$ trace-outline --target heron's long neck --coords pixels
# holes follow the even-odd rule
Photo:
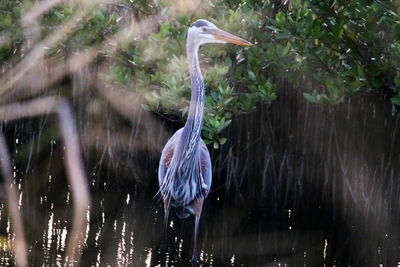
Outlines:
[[[191,98],[190,107],[187,120],[181,137],[181,146],[184,157],[190,162],[197,152],[197,148],[199,143],[202,129],[203,121],[203,117],[205,97],[205,92],[203,79],[199,64],[198,55],[198,46],[192,46],[188,44],[187,47],[187,55],[189,67],[192,91],[191,92]]]

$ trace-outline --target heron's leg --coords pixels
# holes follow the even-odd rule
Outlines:
[[[166,244],[167,234],[168,223],[170,208],[170,197],[164,199],[164,215],[163,232],[163,239],[160,250],[162,253],[165,252],[166,248]]]
[[[195,217],[194,236],[194,240],[193,255],[191,260],[192,262],[196,262],[198,261],[197,254],[197,247],[198,233],[199,221],[201,216],[204,199],[202,198],[198,198],[200,199],[195,200],[192,206],[193,208],[194,213]]]

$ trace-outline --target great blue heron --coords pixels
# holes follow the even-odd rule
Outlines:
[[[213,23],[200,19],[193,23],[188,30],[187,39],[187,55],[192,89],[190,107],[187,120],[183,128],[179,129],[169,140],[163,149],[159,165],[158,177],[160,189],[159,191],[163,197],[165,214],[164,223],[164,239],[168,223],[169,212],[171,205],[175,207],[178,218],[186,218],[191,214],[195,214],[194,243],[192,261],[197,262],[197,241],[199,220],[201,215],[203,203],[210,190],[212,181],[211,164],[209,152],[201,136],[202,129],[205,98],[205,91],[203,79],[199,64],[198,55],[198,50],[201,45],[207,43],[231,43],[248,46],[252,45],[251,43],[217,28]]]

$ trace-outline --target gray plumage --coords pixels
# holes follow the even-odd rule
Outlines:
[[[181,207],[185,210],[183,218],[187,216],[194,211],[188,207],[195,199],[200,197],[204,198],[208,195],[212,180],[211,169],[211,162],[209,152],[204,142],[201,137],[201,133],[203,122],[203,118],[205,98],[205,91],[203,79],[199,64],[198,55],[198,49],[200,44],[190,31],[187,40],[187,55],[190,74],[190,78],[192,87],[191,100],[188,117],[185,126],[176,132],[169,140],[163,149],[160,161],[158,178],[160,187],[160,192],[164,200],[171,197],[171,205],[175,207]],[[192,27],[197,27],[196,23],[201,26],[204,26],[205,21],[201,20],[193,24]],[[181,218],[183,214],[179,214]]]
[[[187,41],[187,55],[192,89],[190,106],[187,120],[183,128],[179,129],[169,140],[163,149],[159,165],[158,176],[158,180],[160,188],[158,193],[163,197],[165,215],[164,220],[164,242],[161,248],[161,253],[165,248],[166,230],[168,226],[169,211],[171,206],[175,207],[176,214],[181,218],[186,218],[191,214],[195,214],[194,243],[192,261],[197,261],[197,241],[199,220],[201,215],[203,202],[209,193],[212,184],[211,163],[209,152],[204,142],[201,137],[205,99],[205,91],[203,79],[198,58],[198,50],[201,45],[207,43],[224,43],[229,42],[241,45],[251,46],[251,43],[226,32],[220,30],[213,24],[205,20],[198,20],[192,24],[188,30]]]

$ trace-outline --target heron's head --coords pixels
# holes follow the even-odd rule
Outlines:
[[[249,42],[236,36],[226,32],[219,29],[212,23],[206,20],[200,19],[191,25],[188,31],[188,42],[191,42],[193,45],[198,47],[203,44],[208,43],[233,43],[239,45],[250,46],[253,44]]]

